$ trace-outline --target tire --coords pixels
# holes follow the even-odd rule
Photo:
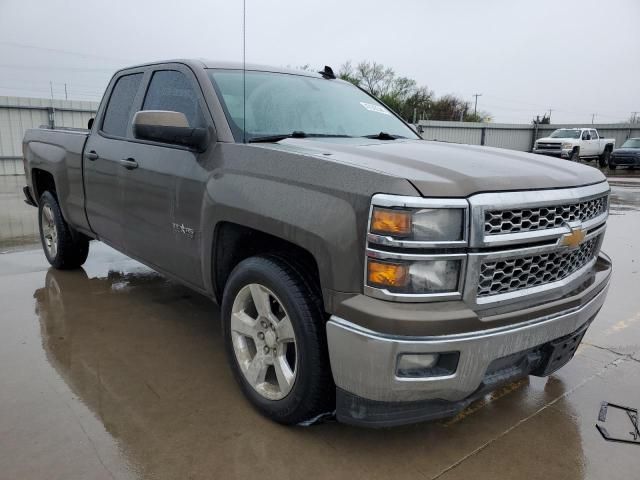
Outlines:
[[[580,159],[578,150],[574,150],[571,155],[570,160],[571,161],[576,162],[580,162]]]
[[[599,156],[599,164],[600,168],[604,168],[608,166],[609,165],[609,161],[610,155],[611,154],[610,150],[605,150],[602,155]]]
[[[298,266],[276,255],[252,257],[244,260],[232,271],[224,290],[222,304],[222,328],[227,356],[235,378],[247,398],[260,413],[279,423],[290,425],[308,421],[333,410],[335,405],[335,388],[332,378],[326,340],[325,317],[317,291],[308,280],[309,276]],[[256,305],[261,305],[262,315]]]
[[[45,256],[50,264],[57,269],[65,270],[78,268],[85,262],[89,251],[89,239],[82,234],[72,229],[64,219],[56,197],[50,191],[46,191],[41,195],[38,205],[38,214],[40,237]]]

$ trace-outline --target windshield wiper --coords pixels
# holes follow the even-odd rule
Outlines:
[[[283,134],[264,136],[254,137],[249,139],[247,143],[268,143],[273,142],[273,143],[289,138],[297,138],[320,137],[331,137],[350,138],[350,135],[334,134],[306,133],[302,131],[295,131],[289,134]]]
[[[303,138],[307,137],[307,133],[300,131],[295,131],[289,134],[281,134],[265,136],[254,137],[249,139],[247,143],[262,143],[277,142],[287,138]]]
[[[407,138],[399,135],[392,135],[386,132],[381,132],[377,133],[379,134],[364,135],[363,138],[366,138],[382,140],[392,140],[404,138]]]

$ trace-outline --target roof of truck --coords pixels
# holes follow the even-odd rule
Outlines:
[[[162,60],[129,66],[120,70],[125,70],[161,64],[172,63],[179,63],[194,67],[218,69],[222,69],[243,70],[243,62],[224,61],[196,58],[194,59],[176,59]],[[249,71],[260,71],[293,74],[319,78],[323,77],[317,72],[313,71],[259,64],[247,63],[244,67]]]

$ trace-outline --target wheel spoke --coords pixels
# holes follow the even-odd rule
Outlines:
[[[265,317],[269,317],[271,313],[271,309],[269,299],[269,292],[260,285],[256,284],[250,285],[251,296],[256,309],[259,315]]]
[[[231,330],[241,335],[248,337],[253,338],[255,334],[255,328],[256,320],[243,311],[234,312],[231,317]]]
[[[288,342],[295,341],[295,335],[292,324],[288,316],[285,316],[278,322],[276,327],[276,331],[278,335],[278,340],[282,342]]]
[[[275,357],[274,367],[279,388],[281,392],[288,392],[293,384],[295,376],[289,365],[284,352]]]
[[[245,373],[247,379],[254,387],[260,384],[264,383],[266,376],[268,365],[265,361],[264,355],[258,352],[254,357],[249,364]]]

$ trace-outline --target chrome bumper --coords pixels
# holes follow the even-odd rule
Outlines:
[[[589,302],[578,308],[513,326],[457,335],[413,338],[387,336],[365,329],[339,317],[332,316],[327,325],[328,344],[333,377],[338,388],[364,399],[382,402],[408,402],[435,399],[450,401],[459,401],[472,395],[481,384],[489,366],[493,361],[546,343],[574,332],[595,316],[604,302],[608,288],[608,282]],[[396,362],[401,353],[430,353],[455,351],[460,353],[458,366],[454,374],[447,376],[420,378],[400,378],[396,376]]]
[[[564,158],[569,158],[571,154],[572,150],[568,150],[564,149],[565,150],[549,149],[534,149],[532,151],[534,154],[538,154],[550,156],[554,156]]]

